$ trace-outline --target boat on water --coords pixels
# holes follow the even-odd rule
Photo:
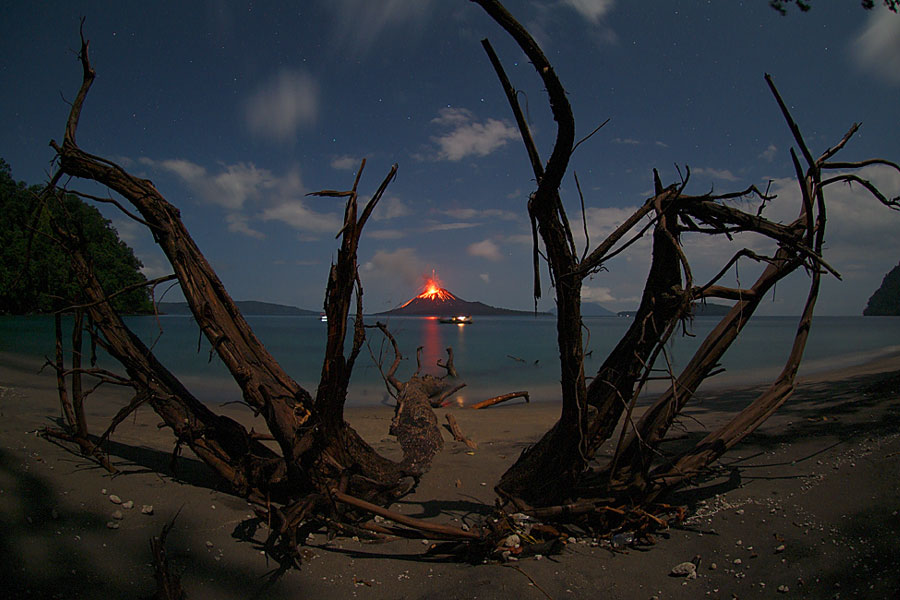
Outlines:
[[[321,313],[320,316],[320,321],[323,322],[327,323],[327,316],[325,313]]]
[[[470,315],[456,315],[458,316],[444,317],[439,318],[439,323],[456,324],[461,325],[466,324],[470,324],[474,321]]]

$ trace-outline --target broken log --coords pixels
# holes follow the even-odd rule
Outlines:
[[[519,391],[496,396],[471,406],[472,409],[481,409],[501,403],[514,398],[521,397],[525,399],[526,403],[530,402],[529,393],[526,391]]]
[[[461,442],[471,449],[477,449],[477,443],[466,437],[462,432],[453,414],[447,413],[445,416],[451,433],[455,441]]]

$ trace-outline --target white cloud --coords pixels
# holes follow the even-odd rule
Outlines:
[[[442,213],[457,219],[469,220],[480,219],[497,219],[511,221],[520,218],[515,212],[497,209],[453,208],[440,211]]]
[[[264,233],[254,229],[248,224],[248,216],[238,213],[232,213],[225,216],[228,224],[228,230],[234,232],[239,233],[258,239],[263,239],[266,237]]]
[[[462,222],[455,222],[451,223],[438,223],[427,226],[424,230],[427,231],[448,231],[471,228],[480,226],[480,223]]]
[[[769,144],[765,151],[759,154],[759,158],[760,158],[770,163],[774,160],[777,155],[778,148],[773,144]]]
[[[319,213],[312,210],[302,202],[294,200],[282,203],[266,209],[261,213],[260,218],[265,221],[281,221],[302,232],[311,233],[337,233],[343,225],[342,219],[338,215],[331,213]]]
[[[344,53],[349,48],[355,51],[361,51],[370,48],[387,30],[403,28],[402,35],[407,36],[412,32],[422,29],[421,26],[431,13],[433,8],[440,4],[435,0],[379,0],[375,2],[368,0],[332,0],[324,5],[333,11],[337,20],[335,43]]]
[[[467,251],[469,255],[479,257],[485,258],[491,261],[497,262],[502,260],[503,256],[498,245],[490,239],[474,243],[468,246]]]
[[[266,190],[271,190],[279,186],[279,179],[268,170],[258,168],[251,163],[239,163],[222,166],[222,170],[217,173],[209,173],[205,167],[183,159],[156,161],[143,157],[141,163],[171,173],[179,177],[203,201],[220,206],[228,210],[241,210],[248,201],[259,199]]]
[[[483,122],[478,122],[470,111],[460,108],[444,108],[439,111],[439,116],[431,121],[436,124],[451,129],[446,134],[431,137],[431,141],[438,146],[437,158],[443,160],[458,161],[468,156],[485,156],[502,147],[509,141],[518,137],[518,130],[508,122],[489,118]]]
[[[412,287],[418,286],[421,282],[422,274],[428,271],[425,264],[417,255],[414,248],[400,248],[393,251],[378,250],[372,259],[362,265],[362,270],[367,276],[377,280],[385,280],[393,282],[401,282]]]
[[[252,219],[267,221],[279,220],[304,233],[334,233],[341,229],[342,219],[337,213],[320,213],[306,206],[304,195],[305,191],[298,169],[294,169],[280,175],[246,162],[221,166],[218,172],[211,172],[201,165],[182,159],[157,161],[147,158],[141,158],[140,163],[156,170],[173,174],[193,192],[202,201],[219,206],[225,210],[229,231],[260,239],[264,237],[263,233],[251,226]]]
[[[563,0],[563,4],[569,6],[580,14],[585,18],[595,24],[600,22],[603,18],[612,8],[615,2],[614,0]]]
[[[403,201],[396,197],[392,196],[388,196],[381,199],[372,214],[372,218],[377,221],[392,219],[410,215],[412,211]]]
[[[900,17],[890,13],[882,6],[870,12],[865,28],[850,46],[851,55],[859,67],[891,85],[900,86]]]
[[[613,302],[617,299],[612,294],[610,288],[606,287],[595,287],[583,286],[581,294],[582,301],[596,303]]]
[[[616,137],[611,140],[613,143],[625,145],[640,145],[641,143],[640,141],[630,138],[624,138]]]
[[[330,165],[333,169],[339,170],[356,171],[359,167],[361,163],[361,159],[352,156],[344,155],[333,159]]]
[[[740,181],[741,178],[735,175],[729,170],[725,169],[703,168],[692,169],[692,175],[702,175],[714,179],[732,182]]]
[[[319,101],[319,85],[308,73],[301,71],[284,69],[249,97],[245,106],[246,125],[251,133],[257,136],[280,142],[291,141],[300,127],[314,123],[317,117]]]
[[[173,270],[171,265],[163,254],[158,248],[154,248],[153,253],[148,255],[142,253],[139,257],[143,265],[140,270],[143,275],[148,279],[154,279],[166,276],[172,274]],[[164,287],[158,290],[156,294],[158,300],[162,290],[169,286],[164,283]]]
[[[488,284],[490,283],[490,275],[487,273],[482,273],[478,276],[482,281]]]
[[[400,239],[406,236],[405,231],[394,229],[384,229],[380,230],[366,230],[365,236],[372,239],[381,240],[391,240]]]

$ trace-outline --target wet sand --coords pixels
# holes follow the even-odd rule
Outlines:
[[[58,422],[59,410],[52,373],[36,374],[38,364],[5,354],[0,361],[0,561],[1,598],[140,598],[154,595],[149,539],[178,513],[168,540],[169,555],[190,598],[556,598],[730,598],[734,597],[895,598],[900,586],[893,558],[900,554],[900,356],[888,356],[871,363],[806,379],[782,410],[725,457],[711,477],[670,497],[670,502],[688,507],[688,520],[664,533],[653,547],[618,553],[588,539],[570,543],[561,555],[501,564],[471,565],[425,558],[421,540],[374,544],[316,534],[307,549],[304,565],[270,583],[267,576],[277,567],[255,543],[232,536],[251,513],[245,501],[221,491],[214,477],[187,451],[178,461],[177,474],[170,471],[172,437],[148,408],[119,426],[110,446],[111,460],[123,473],[113,477],[68,448],[36,436],[36,430]],[[524,448],[540,437],[559,415],[556,404],[516,402],[479,411],[456,408],[443,409],[452,411],[465,434],[480,445],[473,453],[445,433],[446,445],[414,494],[392,507],[402,513],[457,525],[489,512],[494,500],[492,485]],[[753,387],[713,391],[699,398],[666,450],[693,443],[753,397]],[[387,434],[391,411],[388,407],[348,408],[347,418],[369,442],[385,454],[396,456],[397,446]],[[103,390],[87,400],[91,428],[98,431],[129,397],[117,390]],[[700,555],[699,578],[686,580],[668,576],[672,566]],[[250,425],[250,411],[231,405],[223,410]],[[136,505],[128,510],[109,502],[110,493]],[[123,513],[117,530],[106,527],[116,509]],[[141,514],[142,505],[153,505],[153,515]]]

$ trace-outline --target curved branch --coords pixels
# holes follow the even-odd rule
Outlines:
[[[893,210],[900,210],[900,196],[889,199],[873,184],[868,180],[862,178],[854,174],[844,174],[827,179],[821,182],[822,187],[841,182],[848,183],[856,182],[860,184],[884,205]]]
[[[78,124],[85,99],[96,75],[90,63],[88,51],[89,51],[89,41],[84,38],[84,27],[85,19],[83,16],[80,23],[80,32],[81,46],[78,57],[82,65],[83,73],[82,84],[71,106],[70,113],[67,122],[64,139],[64,143],[76,144],[75,136]]]

